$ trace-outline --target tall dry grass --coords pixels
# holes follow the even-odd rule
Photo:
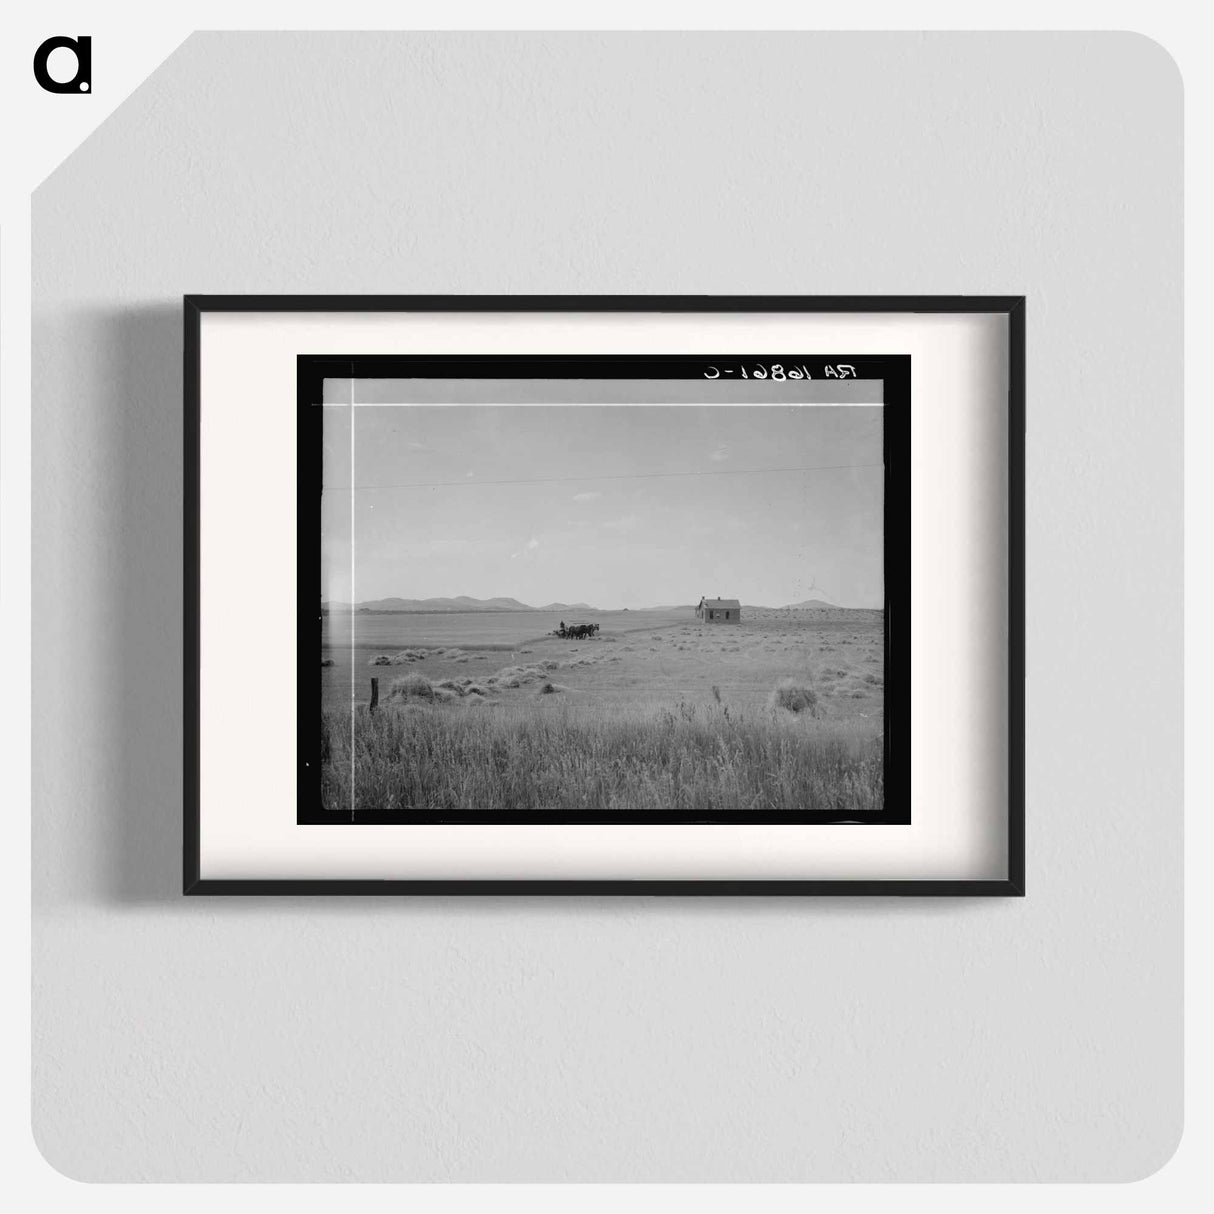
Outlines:
[[[826,810],[843,813],[884,808],[882,745],[876,729],[859,724],[815,720],[785,712],[733,713],[716,705],[628,706],[578,702],[557,694],[517,702],[477,703],[476,711],[417,698],[370,713],[360,707],[354,721],[355,809],[480,810],[504,811],[537,809]],[[348,712],[327,712],[323,718],[322,799],[326,809],[350,809],[351,720]]]

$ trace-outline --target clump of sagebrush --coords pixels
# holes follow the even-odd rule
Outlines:
[[[488,687],[469,678],[432,680],[418,673],[411,673],[401,678],[395,679],[389,686],[383,703],[398,707],[402,705],[423,707],[432,704],[449,703],[463,699],[470,705],[488,696],[489,690],[497,686],[490,682]],[[564,690],[557,686],[555,690]]]
[[[408,702],[412,700],[434,701],[436,697],[435,688],[428,679],[419,674],[412,673],[401,678],[396,679],[390,684],[386,698],[386,702]]]
[[[769,698],[769,706],[774,710],[784,710],[793,714],[806,712],[815,717],[819,715],[819,704],[817,692],[811,687],[792,678],[785,678],[774,688]]]
[[[484,681],[488,686],[495,689],[515,689],[530,683],[546,679],[548,671],[556,666],[556,662],[546,661],[537,665],[505,667]]]
[[[423,660],[429,656],[428,651],[420,649],[407,649],[391,655],[385,654],[376,655],[367,663],[372,666],[386,666],[406,664],[411,662]]]

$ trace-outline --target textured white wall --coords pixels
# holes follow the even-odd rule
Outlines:
[[[1159,1167],[1180,1137],[1181,80],[1157,45],[1130,35],[239,35],[195,35],[34,194],[35,694],[34,1127],[46,1158],[71,1176],[100,1180],[1132,1180]],[[550,292],[1027,293],[1029,301],[1029,897],[1017,901],[305,900],[183,901],[180,897],[180,295],[184,292]],[[267,694],[273,670],[237,670],[232,695]]]

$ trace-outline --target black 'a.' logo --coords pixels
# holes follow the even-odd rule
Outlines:
[[[33,59],[33,71],[38,84],[48,92],[63,94],[85,94],[91,92],[91,36],[79,36],[75,39],[64,36],[47,38],[36,50]],[[77,67],[76,73],[71,80],[61,82],[52,78],[46,68],[51,52],[61,48],[72,51],[76,59]]]

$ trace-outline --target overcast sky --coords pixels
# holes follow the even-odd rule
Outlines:
[[[512,597],[532,605],[581,601],[606,609],[695,603],[703,593],[771,607],[820,596],[843,606],[879,607],[882,603],[882,407],[803,405],[788,406],[728,405],[404,405],[325,409],[325,490],[322,528],[323,598],[338,601],[451,596]],[[355,541],[355,586],[350,587],[351,482]],[[350,477],[349,427],[355,418],[354,479]],[[770,469],[847,465],[809,472],[777,472]]]

